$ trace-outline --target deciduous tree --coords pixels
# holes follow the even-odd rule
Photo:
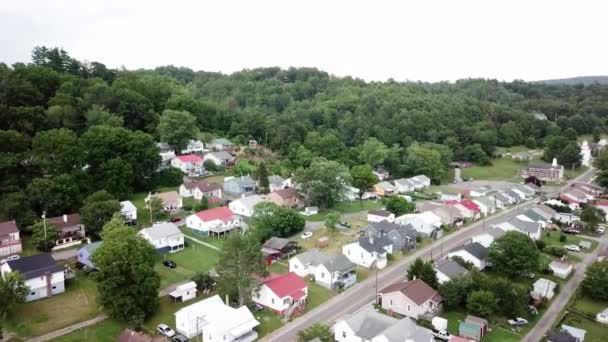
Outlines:
[[[498,273],[503,274],[509,277],[522,276],[538,271],[539,265],[539,259],[540,255],[535,243],[530,237],[522,233],[514,231],[510,231],[503,236],[494,241],[490,247],[488,253],[488,261],[491,262],[494,268]]]
[[[90,194],[83,202],[83,206],[80,210],[81,219],[86,228],[88,233],[95,237],[98,237],[104,225],[110,221],[115,213],[120,212],[121,209],[120,202],[107,192],[103,190]]]
[[[396,216],[400,216],[409,213],[413,213],[415,209],[415,204],[408,202],[405,198],[398,196],[393,196],[388,199],[385,204],[386,209],[392,213]]]
[[[17,304],[23,303],[30,289],[26,285],[23,276],[17,272],[11,272],[2,275],[0,278],[0,340],[3,336],[3,326],[11,309]]]
[[[351,183],[351,178],[350,174],[345,166],[335,161],[329,161],[324,158],[317,158],[312,163],[309,168],[299,170],[296,174],[295,178],[297,183],[300,184],[302,190],[306,195],[308,200],[311,205],[317,205],[323,208],[330,208],[334,207],[336,203],[342,200],[346,186]]]
[[[497,308],[497,301],[493,293],[489,291],[483,290],[478,290],[470,293],[467,299],[467,309],[472,313],[479,316],[483,317],[487,317],[494,312]]]
[[[198,133],[198,129],[196,125],[196,118],[190,113],[185,111],[165,110],[161,116],[158,128],[161,138],[172,146],[178,151],[185,148],[189,139],[194,139]]]
[[[359,199],[361,200],[364,194],[373,190],[373,186],[378,182],[378,178],[373,172],[369,165],[358,165],[351,168],[350,173],[353,187],[357,188],[359,192]]]
[[[608,301],[608,261],[604,260],[604,261],[594,263],[587,269],[585,278],[583,281],[582,286],[583,292],[591,298],[595,300],[602,301]]]
[[[308,342],[316,338],[317,338],[322,342],[334,342],[334,335],[331,329],[328,325],[320,323],[316,323],[306,329],[298,332],[298,342]]]

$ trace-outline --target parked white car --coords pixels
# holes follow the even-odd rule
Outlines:
[[[516,318],[508,320],[508,323],[513,326],[520,326],[527,325],[528,323],[528,321],[526,319],[519,317]]]
[[[6,262],[20,259],[20,256],[18,255],[12,255],[0,260],[0,265],[6,263]]]
[[[580,252],[581,250],[579,246],[575,245],[567,245],[563,247],[565,248],[565,249],[569,251],[576,252]]]
[[[311,237],[312,237],[313,233],[311,232],[303,232],[305,233],[301,234],[301,239],[307,239]]]
[[[161,335],[171,338],[172,337],[176,334],[174,330],[172,328],[165,324],[159,324],[157,328],[157,332]]]

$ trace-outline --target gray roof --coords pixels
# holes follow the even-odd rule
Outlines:
[[[284,178],[280,176],[276,175],[272,175],[268,177],[269,184],[277,185],[281,185],[284,181]]]
[[[317,249],[312,249],[308,251],[298,255],[294,257],[304,264],[308,264],[316,266],[319,265],[324,265],[329,272],[347,272],[356,268],[356,264],[350,261],[347,257],[342,254],[336,255],[330,255],[323,253]]]
[[[168,144],[169,143],[164,142],[160,142],[156,144],[158,148],[159,148],[161,152],[164,152],[169,151],[174,149]]]
[[[220,151],[218,152],[211,152],[210,154],[214,156],[217,159],[226,161],[229,160],[233,159],[234,157],[228,153],[224,151]]]
[[[251,177],[247,175],[248,176],[243,176],[235,177],[224,181],[226,182],[224,183],[233,182],[241,186],[254,186],[257,184],[256,183]]]
[[[61,271],[62,269],[52,257],[50,253],[44,253],[28,257],[24,257],[16,260],[8,261],[6,262],[12,271],[16,271],[22,274],[25,280],[36,278],[41,276],[48,272],[53,273]]]
[[[521,231],[535,234],[536,233],[541,229],[541,224],[538,222],[530,222],[522,220],[516,217],[509,221],[509,223]]]
[[[269,248],[277,250],[281,250],[291,243],[296,243],[293,241],[288,239],[276,237],[272,237],[266,241],[263,245],[263,247]]]
[[[230,141],[224,138],[216,138],[211,140],[210,144],[215,145],[232,145],[234,144]]]
[[[395,186],[389,182],[388,181],[384,181],[379,183],[378,182],[378,187],[379,186],[386,190],[395,190]]]
[[[544,163],[535,163],[527,165],[529,170],[531,168],[536,169],[561,169],[562,167],[563,166],[559,165],[556,167],[552,166],[552,164]]]
[[[509,198],[507,197],[502,193],[498,193],[496,194],[495,195],[495,199],[499,201],[504,203],[509,201]]]
[[[252,195],[248,196],[242,197],[234,201],[240,201],[243,205],[245,207],[249,209],[253,209],[256,205],[265,201],[265,199],[258,195]]]
[[[522,192],[526,193],[527,194],[534,194],[534,190],[531,188],[521,185],[516,185],[515,188]]]
[[[517,200],[520,200],[521,198],[515,191],[511,190],[507,190],[506,192],[505,190],[505,193],[514,198]]]
[[[409,237],[415,239],[417,234],[416,230],[409,224],[405,225],[401,225],[393,223],[384,220],[380,222],[370,222],[364,229],[372,228],[376,231],[377,235],[383,231],[385,236],[389,234],[394,231],[398,233],[403,238]]]
[[[456,262],[450,259],[446,259],[441,261],[436,265],[436,269],[438,270],[449,278],[452,279],[459,276],[466,274],[468,270]]]
[[[364,249],[369,252],[385,253],[386,251],[385,247],[393,244],[393,242],[385,236],[377,236],[372,238],[368,237],[363,237],[359,239],[359,245]]]
[[[175,235],[181,235],[181,232],[174,223],[168,222],[164,222],[157,225],[153,225],[152,227],[144,228],[139,232],[145,232],[154,240],[155,240]]]
[[[399,319],[377,312],[370,305],[364,309],[359,311],[345,319],[346,324],[352,329],[356,336],[366,340],[371,340],[376,337],[382,335],[390,342],[402,342],[406,340],[416,342],[427,342],[432,340],[432,336],[431,331],[425,328],[418,326],[412,319],[408,318]]]
[[[458,250],[464,250],[478,259],[481,260],[485,259],[485,258],[487,254],[487,249],[481,244],[477,242],[474,242],[467,244],[462,247],[457,249]]]

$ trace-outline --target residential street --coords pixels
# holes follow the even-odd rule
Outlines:
[[[357,310],[373,301],[375,297],[376,277],[370,276],[367,280],[338,295],[299,318],[287,324],[273,333],[262,339],[266,341],[296,341],[298,332],[318,322],[323,322],[331,325],[338,319]],[[393,283],[403,280],[408,266],[418,257],[429,260],[432,256],[434,260],[439,258],[448,251],[461,245],[490,226],[507,220],[520,214],[532,205],[532,201],[528,201],[515,206],[487,219],[479,221],[463,229],[459,230],[408,256],[402,260],[377,274],[377,287],[380,289]],[[573,181],[585,182],[590,180],[594,174],[594,170],[590,169]],[[568,187],[567,183],[563,188]]]
[[[595,262],[599,252],[608,246],[608,237],[605,233],[600,240],[600,244],[593,253],[590,253],[585,256],[582,261],[575,266],[575,272],[569,281],[560,290],[559,294],[553,301],[548,309],[535,326],[525,337],[522,341],[529,342],[535,342],[540,341],[551,328],[562,312],[566,307],[571,297],[575,294],[578,287],[584,279],[586,270],[591,264]]]

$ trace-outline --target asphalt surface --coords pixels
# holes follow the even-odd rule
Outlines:
[[[284,326],[260,340],[265,341],[296,341],[298,332],[307,328],[315,323],[320,322],[332,325],[339,319],[356,311],[374,301],[376,294],[376,288],[379,290],[393,283],[404,280],[407,268],[416,258],[437,260],[451,250],[461,246],[475,236],[490,228],[492,224],[497,224],[510,219],[522,213],[527,209],[534,205],[532,201],[528,201],[505,210],[497,214],[454,232],[406,257],[395,264],[377,273],[377,276],[372,275],[364,281],[354,286]],[[594,170],[589,170],[573,181],[588,182],[594,175]],[[558,192],[569,186],[567,184],[560,189],[554,190]],[[539,339],[529,341],[539,341]]]

